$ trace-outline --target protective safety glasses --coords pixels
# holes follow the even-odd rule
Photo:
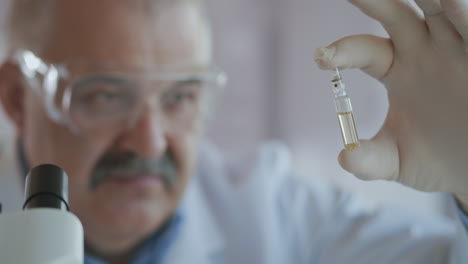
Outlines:
[[[14,58],[26,80],[27,84],[38,93],[42,100],[48,115],[51,120],[69,127],[74,133],[79,134],[97,133],[128,129],[132,127],[141,118],[142,114],[150,112],[168,132],[180,132],[189,128],[202,119],[209,105],[209,100],[226,82],[226,77],[224,73],[214,68],[204,69],[195,69],[191,67],[163,67],[141,71],[124,71],[107,68],[98,69],[82,62],[74,64],[49,64],[43,61],[31,51],[21,50],[15,53]],[[72,71],[79,68],[88,70]]]

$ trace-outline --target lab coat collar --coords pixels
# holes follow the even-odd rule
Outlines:
[[[192,179],[187,189],[180,208],[183,218],[180,228],[178,237],[177,237],[169,250],[165,263],[195,263],[199,264],[218,263],[224,263],[223,259],[225,255],[225,242],[222,236],[221,230],[216,220],[217,219],[209,205],[206,197],[200,184],[201,171],[199,169]]]

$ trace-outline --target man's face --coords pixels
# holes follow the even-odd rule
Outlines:
[[[33,166],[43,163],[54,163],[64,168],[70,178],[70,208],[82,221],[88,243],[93,246],[102,247],[109,242],[122,241],[121,247],[146,237],[174,213],[190,176],[193,172],[202,116],[198,115],[181,126],[179,131],[169,130],[160,113],[147,106],[132,127],[124,130],[103,130],[98,133],[73,133],[67,126],[53,122],[47,115],[41,97],[26,89],[24,116],[24,129],[20,131],[29,164]],[[157,15],[148,7],[140,6],[132,1],[59,1],[54,24],[45,46],[36,54],[49,63],[69,63],[77,61],[90,62],[94,65],[112,65],[121,69],[131,69],[159,65],[192,65],[205,68],[210,62],[209,40],[197,9],[192,3],[173,3],[160,8]],[[132,164],[157,162],[168,157],[174,160],[176,173],[169,185],[157,172],[133,170]],[[118,175],[121,168],[129,174],[122,178]],[[91,187],[98,174],[102,181],[97,181],[95,188]],[[80,75],[71,67],[71,75]]]

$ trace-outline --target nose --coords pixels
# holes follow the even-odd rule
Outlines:
[[[123,132],[122,136],[119,138],[118,143],[119,148],[124,150],[133,152],[143,158],[152,158],[162,156],[167,150],[167,135],[164,126],[164,121],[160,113],[151,110],[147,108],[133,126],[129,129]]]

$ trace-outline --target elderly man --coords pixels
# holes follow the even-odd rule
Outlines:
[[[9,58],[0,68],[0,95],[4,109],[15,126],[18,138],[17,157],[22,170],[43,163],[54,163],[64,168],[70,176],[70,208],[81,220],[85,231],[86,263],[394,263],[466,263],[468,242],[454,203],[450,210],[454,212],[454,219],[409,217],[406,213],[391,209],[376,209],[349,195],[326,186],[305,186],[292,177],[287,154],[278,144],[268,144],[261,150],[253,171],[240,175],[224,161],[214,147],[200,142],[204,120],[212,97],[223,80],[223,75],[212,67],[209,24],[204,13],[203,2],[195,0],[122,0],[38,1],[16,0],[10,13],[8,46]],[[363,54],[353,52],[353,42],[345,40],[316,56],[324,68],[348,65],[361,66],[376,77],[382,77],[392,55],[392,45],[382,40],[364,39],[365,47],[374,47],[373,54],[387,56],[383,66],[368,63],[370,59]],[[421,181],[437,190],[457,192],[462,202],[465,189],[454,182],[467,183],[465,174],[450,178],[450,173],[464,168],[457,161],[457,153],[443,152],[448,155],[440,163],[441,181]],[[432,157],[416,152],[417,157],[407,157],[412,153],[407,150],[393,161],[403,165],[401,175],[407,177],[409,172],[422,176],[415,168],[420,164],[413,159],[430,162]],[[404,96],[413,89],[400,89],[408,83],[398,73],[388,77],[389,86],[402,96],[391,99],[408,106]],[[394,15],[403,9],[409,18],[412,14],[397,1],[382,0]],[[385,12],[375,4],[363,0],[356,3],[370,13]],[[428,142],[409,137],[409,141],[400,143],[419,150]],[[405,135],[414,136],[429,117],[416,124]],[[400,114],[420,114],[410,107],[398,109]],[[403,58],[393,65],[396,71],[409,63]],[[410,83],[418,87],[431,83],[434,77],[429,75],[423,83]],[[454,123],[444,129],[454,131],[463,124]],[[459,65],[466,67],[468,60],[460,57]],[[457,90],[459,96],[467,100],[466,92]],[[450,170],[450,159],[458,166]],[[395,33],[396,41],[407,42]],[[344,166],[352,157],[343,157]],[[452,59],[439,55],[448,63]],[[466,141],[459,143],[467,150]],[[368,168],[372,176],[376,169]],[[363,145],[365,152],[370,146]]]

